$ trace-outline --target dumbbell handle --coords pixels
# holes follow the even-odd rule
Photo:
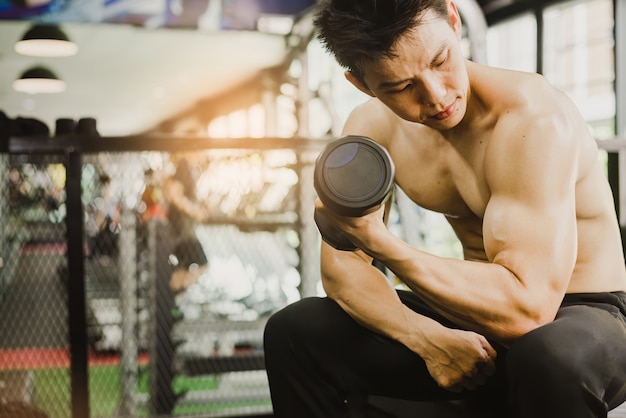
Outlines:
[[[323,240],[336,249],[346,251],[355,251],[357,248],[343,232],[333,226],[325,215],[316,210],[314,212],[314,220],[321,234]]]
[[[346,251],[354,251],[359,248],[353,244],[347,235],[333,225],[324,214],[316,210],[314,212],[314,220],[321,234],[323,240],[336,249]],[[393,194],[390,191],[388,198]]]

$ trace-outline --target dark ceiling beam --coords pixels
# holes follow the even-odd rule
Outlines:
[[[479,3],[485,15],[488,25],[492,25],[514,17],[524,13],[530,12],[531,13],[538,9],[541,9],[554,4],[565,2],[566,0],[554,0],[550,1],[542,0],[480,0]]]

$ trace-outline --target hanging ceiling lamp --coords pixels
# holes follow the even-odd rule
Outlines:
[[[50,24],[35,24],[25,33],[20,41],[16,42],[15,47],[16,52],[24,55],[44,57],[64,57],[74,55],[78,51],[78,47],[75,43],[71,42],[65,33],[61,30],[59,26]]]
[[[28,68],[18,79],[13,82],[13,87],[16,91],[25,93],[34,94],[57,93],[63,92],[66,88],[66,83],[58,78],[52,71],[45,67],[39,66]]]

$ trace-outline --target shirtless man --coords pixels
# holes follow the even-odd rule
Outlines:
[[[609,185],[597,160],[597,146],[580,114],[570,100],[539,75],[492,68],[465,60],[460,47],[461,19],[452,0],[323,0],[315,22],[321,40],[345,69],[348,81],[373,98],[350,113],[343,133],[370,137],[388,149],[396,168],[396,182],[418,206],[444,213],[464,247],[464,260],[445,259],[411,247],[391,233],[383,223],[383,207],[363,217],[339,217],[317,201],[316,207],[361,250],[338,251],[323,242],[321,252],[322,281],[328,298],[306,298],[273,315],[265,330],[266,364],[275,416],[294,418],[363,416],[366,395],[433,401],[461,398],[483,400],[493,417],[556,418],[606,417],[608,411],[626,400],[626,274],[620,235]],[[396,291],[371,263],[376,258],[406,284],[411,291]]]

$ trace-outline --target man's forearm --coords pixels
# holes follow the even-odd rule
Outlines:
[[[375,255],[412,290],[443,315],[461,326],[505,343],[509,342],[542,324],[545,319],[539,314],[545,311],[536,307],[539,301],[512,272],[502,266],[491,263],[442,258],[413,248],[398,239],[386,243],[386,251]]]
[[[444,327],[429,318],[412,311],[401,302],[396,291],[389,283],[387,278],[376,268],[362,259],[351,254],[342,254],[337,259],[334,250],[327,249],[323,251],[323,282],[327,295],[338,303],[352,318],[363,326],[373,331],[402,343],[418,354],[423,355],[427,344],[434,332],[443,332]]]

